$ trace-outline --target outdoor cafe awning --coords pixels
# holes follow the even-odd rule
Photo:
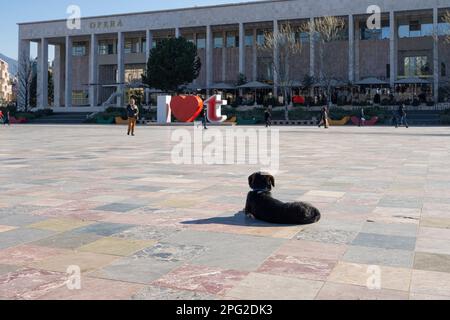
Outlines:
[[[343,81],[333,80],[332,80],[328,82],[326,81],[321,81],[314,84],[314,87],[328,87],[329,84],[332,87],[344,87],[348,85],[349,84]]]
[[[385,85],[389,85],[389,83],[373,77],[369,77],[371,78],[368,78],[355,82],[355,85],[381,85],[379,86]]]
[[[227,83],[216,83],[212,85],[211,84],[210,89],[225,90],[235,90],[236,88],[235,86]]]
[[[238,87],[238,88],[245,89],[270,89],[273,87],[269,85],[261,82],[255,81],[253,81]]]
[[[417,84],[415,85],[422,84],[430,84],[432,83],[428,80],[420,78],[404,78],[406,79],[402,79],[395,82],[397,84]]]

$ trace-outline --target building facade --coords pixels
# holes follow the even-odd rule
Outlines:
[[[0,102],[2,103],[6,103],[10,102],[13,98],[13,94],[12,89],[11,80],[9,72],[8,63],[0,59]]]
[[[445,40],[448,26],[442,18],[450,7],[450,0],[402,0],[277,0],[129,14],[82,18],[80,28],[69,28],[66,20],[48,21],[19,24],[19,62],[30,53],[30,42],[38,43],[38,107],[48,107],[47,72],[41,72],[48,69],[48,45],[55,45],[54,78],[54,108],[63,111],[97,110],[117,91],[117,104],[122,105],[127,84],[139,79],[144,70],[150,50],[163,38],[182,36],[196,44],[202,63],[201,73],[194,86],[207,89],[217,82],[235,83],[241,73],[248,79],[273,83],[275,92],[279,84],[273,71],[272,54],[260,49],[265,32],[278,32],[280,25],[287,22],[293,26],[299,26],[315,18],[326,16],[337,16],[344,19],[346,26],[339,39],[326,45],[329,53],[324,63],[335,77],[347,82],[354,82],[371,76],[388,82],[393,86],[399,79],[414,77],[428,78],[433,87],[435,100],[438,94],[438,88],[450,79],[450,46]],[[316,76],[319,72],[318,54],[315,41],[306,33],[299,32],[295,35],[302,44],[302,49],[291,68],[292,80],[302,80],[305,75]],[[381,11],[381,24],[379,29],[371,30],[367,27],[368,7],[377,5]]]

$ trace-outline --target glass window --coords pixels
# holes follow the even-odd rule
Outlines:
[[[194,43],[194,38],[192,34],[188,34],[190,35],[185,35],[184,38],[188,41],[192,43]]]
[[[450,24],[443,21],[440,21],[438,25],[438,33],[441,37],[442,36],[450,35]]]
[[[221,33],[214,33],[213,38],[214,36],[214,48],[223,48],[223,34]]]
[[[247,33],[246,31],[245,38],[245,46],[248,47],[252,47],[253,45],[253,40],[254,34],[253,36],[253,31],[248,31]]]
[[[390,39],[391,34],[391,30],[389,25],[387,26],[383,26],[382,29],[381,39]]]
[[[205,49],[206,47],[206,34],[197,34],[197,44],[196,44],[198,49]]]
[[[405,38],[409,37],[409,26],[407,25],[400,25],[398,29],[398,34],[399,38]]]
[[[262,46],[264,46],[265,42],[265,33],[267,32],[271,32],[267,30],[258,30],[257,33],[257,45]]]
[[[299,36],[298,34],[301,43],[304,44],[311,42],[310,41],[310,34],[307,32],[299,32]]]
[[[399,31],[399,37],[402,38],[426,37],[432,36],[434,32],[433,24],[428,22],[418,21],[412,21],[408,23],[410,24],[404,24],[400,25],[398,29]]]
[[[140,43],[139,38],[135,39],[127,39],[125,40],[124,51],[127,54],[133,53],[137,53],[141,52],[140,49]]]
[[[73,91],[72,92],[72,105],[77,106],[84,106],[89,104],[89,96],[87,91],[79,90],[75,90]]]
[[[85,56],[86,54],[86,43],[84,42],[75,42],[73,43],[72,52],[73,56]]]
[[[126,83],[131,83],[135,81],[140,81],[142,78],[142,74],[144,74],[144,68],[135,68],[131,69],[126,69],[125,72],[125,79]]]
[[[422,24],[421,31],[421,36],[425,37],[426,36],[433,36],[434,30],[433,24],[431,23],[425,23],[427,24]]]
[[[389,21],[384,20],[386,21],[382,21],[381,28],[381,29],[368,29],[366,23],[362,23],[360,29],[360,39],[363,40],[380,40],[389,39],[390,37],[390,30]]]
[[[116,42],[111,40],[108,40],[104,41],[100,41],[99,44],[99,54],[102,55],[110,55],[115,54],[116,50]]]
[[[412,77],[429,75],[430,73],[430,67],[428,61],[428,57],[426,56],[413,56],[409,57],[405,57],[404,60],[404,72],[406,77]]]
[[[147,47],[146,42],[147,44],[146,38],[142,38],[140,52],[145,53],[146,53],[146,49]]]
[[[235,47],[239,47],[239,37],[236,32],[227,32],[226,35],[226,46],[229,48]]]

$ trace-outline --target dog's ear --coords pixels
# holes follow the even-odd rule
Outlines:
[[[269,175],[268,178],[273,188],[274,186],[275,188],[275,178],[271,175]]]
[[[256,175],[258,174],[256,173],[252,174],[251,177],[250,175],[248,179],[250,188],[253,188]]]

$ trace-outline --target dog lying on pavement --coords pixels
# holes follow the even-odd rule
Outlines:
[[[301,202],[288,203],[284,203],[273,198],[271,194],[272,187],[275,187],[275,180],[273,176],[267,173],[257,172],[249,177],[249,185],[252,190],[248,195],[245,209],[245,213],[248,217],[275,224],[300,225],[312,224],[318,222],[321,218],[321,214],[318,209],[309,204]]]

